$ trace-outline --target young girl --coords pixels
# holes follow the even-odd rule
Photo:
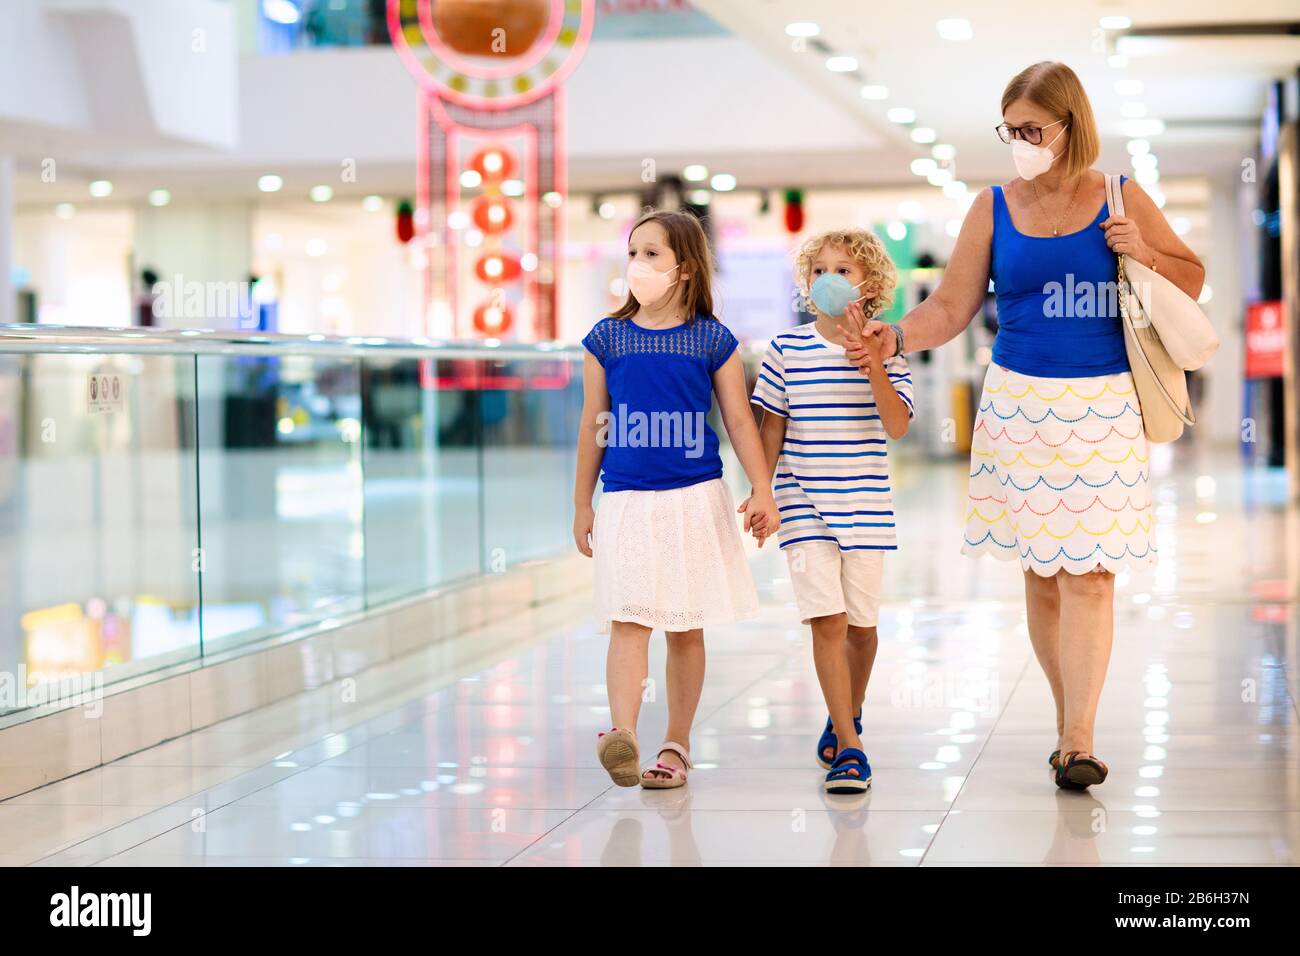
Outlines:
[[[765,465],[735,338],[712,314],[712,266],[706,238],[697,218],[687,212],[651,212],[641,217],[628,237],[627,300],[613,315],[598,322],[585,339],[584,402],[578,443],[574,535],[579,552],[595,559],[595,601],[597,617],[611,634],[607,663],[607,684],[613,728],[597,738],[598,757],[617,785],[663,789],[683,786],[690,766],[689,738],[706,668],[702,628],[750,616],[757,611],[757,597],[734,516],[734,503],[723,481],[718,438],[705,421],[716,392],[722,419],[738,457],[754,487],[768,488]],[[653,766],[641,773],[636,728],[648,664],[648,640],[653,628],[667,634],[668,729]],[[778,521],[773,495],[767,489],[742,505],[746,530],[774,529]],[[593,511],[592,495],[603,465],[603,490],[598,511]]]
[[[883,552],[896,549],[886,439],[904,436],[912,416],[912,386],[909,368],[901,357],[882,362],[877,337],[864,337],[869,357],[861,368],[846,356],[846,348],[864,348],[863,326],[891,303],[897,274],[880,240],[864,230],[850,229],[816,235],[805,242],[796,260],[796,279],[817,319],[777,335],[770,344],[751,400],[765,409],[761,432],[770,477],[775,470],[780,546],[786,555],[803,624],[811,624],[816,669],[830,715],[817,747],[817,762],[828,771],[824,788],[831,793],[856,793],[870,788],[871,770],[859,736],[861,708],[876,652]]]

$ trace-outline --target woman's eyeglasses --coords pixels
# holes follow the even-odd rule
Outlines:
[[[1032,125],[1017,127],[1009,126],[1006,122],[994,128],[1002,142],[1009,144],[1018,138],[1033,145],[1041,145],[1044,130],[1065,122],[1067,120],[1061,120],[1043,127]]]

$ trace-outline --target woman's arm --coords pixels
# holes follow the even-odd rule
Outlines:
[[[749,403],[743,365],[739,353],[734,352],[712,376],[723,423],[736,454],[753,488],[752,496],[741,508],[745,514],[745,531],[758,528],[762,534],[760,546],[764,537],[777,527],[779,520],[771,486],[772,469],[769,465]]]
[[[911,351],[930,349],[948,342],[964,330],[981,308],[988,288],[993,228],[993,197],[991,189],[986,188],[978,196],[965,217],[951,256],[938,287],[930,296],[911,310],[898,324],[904,333],[907,349]],[[882,359],[892,357],[896,351],[895,337],[887,324],[873,319],[866,326],[865,335],[880,337],[883,342]],[[849,352],[849,358],[861,367],[867,364],[867,352],[862,348]]]
[[[601,425],[597,417],[609,410],[610,404],[604,370],[596,358],[588,352],[585,356],[583,373],[584,397],[578,435],[575,489],[574,541],[579,551],[588,558],[592,556],[591,537],[594,521],[592,501],[603,458],[604,450],[596,439]]]
[[[1106,241],[1113,251],[1129,256],[1146,266],[1153,268],[1193,299],[1199,298],[1204,282],[1205,270],[1200,260],[1172,229],[1160,209],[1140,185],[1132,180],[1125,180],[1123,194],[1126,217],[1109,217],[1099,225],[1105,230]]]

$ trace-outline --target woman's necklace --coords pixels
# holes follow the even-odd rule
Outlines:
[[[1083,177],[1079,176],[1076,181],[1076,185],[1072,194],[1070,202],[1061,217],[1053,222],[1053,237],[1060,236],[1060,223],[1067,218],[1075,203]],[[1039,206],[1043,211],[1045,216],[1048,216],[1047,208],[1043,204],[1035,182],[1031,179],[1029,182],[1035,194],[1035,199]]]

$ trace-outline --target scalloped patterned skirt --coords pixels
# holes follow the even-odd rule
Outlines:
[[[1149,566],[1156,558],[1149,477],[1149,450],[1130,372],[1087,378],[1048,378],[1024,375],[990,364],[981,397],[972,444],[968,512],[962,553],[1019,561],[1023,569],[1048,577],[1062,570],[1078,575],[1100,569],[1113,572]]]

